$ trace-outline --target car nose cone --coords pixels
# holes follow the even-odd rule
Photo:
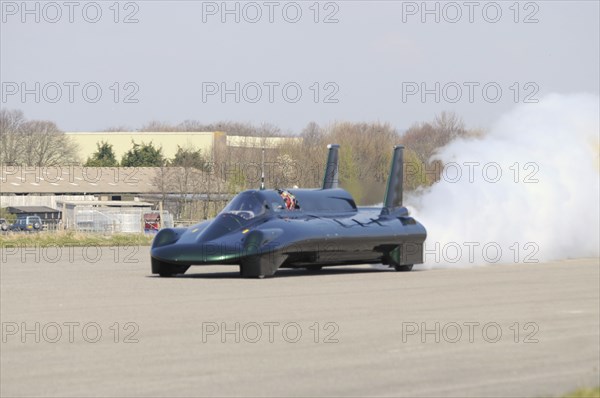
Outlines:
[[[207,264],[224,261],[239,257],[241,250],[241,245],[229,244],[222,242],[213,242],[203,243],[177,243],[161,247],[153,248],[151,252],[152,257],[167,262],[175,263],[198,264],[206,263]]]

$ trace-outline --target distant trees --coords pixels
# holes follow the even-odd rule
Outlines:
[[[443,112],[439,115],[436,115],[432,122],[423,122],[415,124],[406,131],[402,138],[403,144],[414,151],[421,161],[427,162],[436,150],[444,146],[457,137],[465,136],[469,134],[461,118],[454,113],[450,112]]]
[[[139,144],[132,140],[132,148],[124,154],[120,163],[117,159],[112,145],[104,141],[96,143],[97,149],[86,161],[84,166],[89,167],[118,167],[119,165],[123,167],[179,167],[187,169],[191,168],[203,171],[210,171],[211,165],[209,161],[204,157],[201,150],[192,146],[183,148],[179,146],[175,154],[172,159],[166,159],[162,152],[162,148],[156,148],[152,142]]]
[[[64,132],[59,129],[54,122],[48,121],[38,121],[34,120],[25,122],[21,127],[22,131],[24,153],[23,156],[24,163],[33,166],[52,166],[69,163],[73,163],[78,161],[77,152],[77,146],[73,143],[65,136]]]
[[[393,145],[399,142],[399,134],[392,126],[386,123],[361,123],[339,122],[328,126],[322,127],[311,121],[303,130],[300,136],[303,140],[282,144],[279,149],[290,158],[294,168],[293,172],[287,174],[297,179],[291,183],[306,187],[317,187],[321,185],[324,171],[327,151],[326,145],[330,143],[336,143],[341,145],[339,170],[340,176],[340,185],[349,191],[359,203],[377,203],[382,201],[385,188],[385,183]]]
[[[132,141],[132,148],[122,156],[121,167],[160,167],[164,165],[165,161],[164,157],[162,153],[162,148],[156,148],[151,142],[138,144],[134,141]]]
[[[178,124],[171,124],[167,122],[157,121],[152,121],[142,126],[138,131],[143,132],[204,132],[221,131],[226,132],[231,135],[244,136],[264,137],[284,136],[279,127],[268,123],[263,123],[258,126],[248,123],[224,121],[206,124],[195,120],[186,120]]]
[[[183,148],[178,145],[178,148],[172,160],[169,161],[169,165],[172,166],[187,168],[193,168],[204,171],[209,171],[210,167],[210,163],[206,160],[202,153],[201,149],[197,149],[192,146]]]
[[[10,110],[2,109],[0,112],[0,163],[14,165],[15,165],[21,162],[23,149],[21,145],[22,141],[21,133],[21,127],[25,122],[25,118],[23,112],[19,110]]]
[[[191,146],[184,148],[178,146],[176,154],[168,163],[169,167],[163,170],[163,177],[167,177],[168,181],[166,185],[170,193],[179,194],[176,200],[176,206],[175,213],[180,218],[192,219],[194,211],[192,203],[196,201],[198,195],[202,193],[207,193],[211,189],[210,181],[211,177],[208,173],[211,169],[210,164],[203,156],[201,150]]]
[[[415,124],[402,134],[387,123],[361,123],[339,122],[324,127],[312,122],[308,123],[300,135],[301,141],[282,144],[278,149],[280,154],[285,154],[296,169],[294,173],[288,174],[296,178],[292,181],[285,181],[291,184],[308,187],[317,187],[321,185],[326,155],[326,144],[337,143],[341,145],[340,158],[340,185],[351,193],[357,202],[364,204],[380,203],[383,199],[391,158],[393,146],[399,144],[405,145],[405,189],[409,191],[424,186],[428,186],[439,180],[443,167],[442,163],[431,159],[437,150],[459,137],[475,137],[483,133],[479,131],[467,130],[461,118],[452,112],[442,112],[431,121]]]
[[[265,175],[268,188],[283,188],[297,185],[303,187],[319,187],[322,181],[328,143],[339,143],[342,147],[340,154],[340,185],[350,191],[359,204],[380,203],[383,199],[393,145],[401,144],[405,145],[405,190],[411,190],[430,185],[439,180],[444,165],[432,159],[440,148],[460,137],[477,137],[481,132],[467,129],[462,119],[453,112],[442,112],[430,121],[415,123],[403,134],[388,123],[376,122],[336,122],[325,126],[311,121],[298,135],[286,134],[279,127],[266,123],[258,125],[226,121],[206,124],[196,120],[187,120],[177,124],[153,120],[138,129],[143,140],[144,132],[182,132],[221,131],[227,133],[216,135],[210,159],[198,147],[178,147],[172,158],[166,159],[161,148],[149,143],[132,141],[132,146],[119,160],[110,142],[98,141],[96,151],[88,156],[84,165],[90,167],[160,167],[161,171],[157,186],[163,194],[172,193],[183,195],[176,213],[191,216],[192,199],[197,195],[228,194],[259,186],[263,147],[265,147]],[[47,166],[78,162],[76,147],[54,123],[49,121],[27,121],[20,110],[0,110],[0,163],[13,165]],[[295,139],[266,141],[266,137],[291,137]],[[106,131],[130,130],[126,127],[120,126]]]
[[[36,166],[53,166],[78,162],[77,147],[52,121],[26,120],[22,111],[1,109],[0,114],[0,163],[11,165]]]
[[[453,112],[442,112],[440,115],[436,115],[432,122],[424,122],[413,125],[406,131],[401,140],[403,144],[414,153],[409,155],[413,158],[412,171],[408,172],[412,179],[409,185],[412,189],[418,186],[427,186],[439,180],[441,174],[443,170],[443,166],[439,160],[432,160],[432,156],[440,149],[455,139],[461,137],[476,137],[480,135],[480,131],[466,129],[463,120]]]
[[[176,125],[171,125],[165,122],[155,121],[151,121],[143,126],[138,130],[141,132],[168,132],[179,131]]]
[[[108,132],[124,132],[133,130],[129,127],[124,125],[119,125],[121,126],[114,126],[103,130],[101,131]]]
[[[223,188],[219,176],[212,175],[211,163],[203,156],[201,150],[191,146],[184,148],[179,146],[173,158],[166,162],[157,175],[154,182],[163,195],[164,202],[168,193],[176,195],[170,202],[176,204],[170,209],[178,219],[193,219],[199,217],[206,217],[210,212],[209,208],[213,200],[211,196],[213,192],[221,192]],[[206,200],[197,203],[198,195],[204,195]],[[212,211],[216,212],[213,202]]]
[[[437,170],[433,169],[433,171],[427,167],[427,162],[423,162],[417,153],[409,147],[405,147],[404,154],[404,191],[411,191],[421,187],[430,186],[439,176]]]
[[[119,165],[119,163],[116,158],[116,156],[113,149],[113,145],[103,141],[96,144],[98,149],[91,157],[88,157],[86,162],[83,166],[90,167],[115,167]]]

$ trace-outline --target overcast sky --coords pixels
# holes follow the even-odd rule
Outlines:
[[[458,113],[470,127],[486,127],[517,103],[532,103],[549,93],[599,92],[599,1],[475,2],[428,2],[425,10],[421,1],[249,2],[154,1],[42,2],[2,1],[1,54],[2,108],[21,109],[29,119],[53,119],[64,131],[88,131],[123,125],[135,129],[152,120],[177,123],[190,118],[207,123],[223,120],[276,124],[286,131],[299,132],[311,119],[323,125],[335,121],[383,121],[402,129],[418,121],[431,120],[435,114],[447,109]]]

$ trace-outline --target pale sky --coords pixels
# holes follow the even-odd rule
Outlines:
[[[311,119],[323,125],[336,121],[382,121],[403,129],[416,122],[430,120],[442,110],[455,111],[471,127],[487,127],[518,103],[534,101],[549,93],[599,92],[599,1],[476,2],[426,2],[391,1],[204,2],[196,1],[72,1],[43,2],[1,1],[0,57],[1,108],[22,109],[28,119],[52,119],[64,131],[89,131],[124,125],[135,129],[152,120],[177,123],[190,118],[206,123],[222,120],[274,124],[286,131],[299,132]]]

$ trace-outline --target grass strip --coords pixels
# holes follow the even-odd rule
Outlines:
[[[66,232],[48,232],[26,233],[6,233],[0,234],[0,248],[11,247],[69,247],[92,246],[149,246],[154,236],[142,234],[98,234],[75,232],[70,231]]]

